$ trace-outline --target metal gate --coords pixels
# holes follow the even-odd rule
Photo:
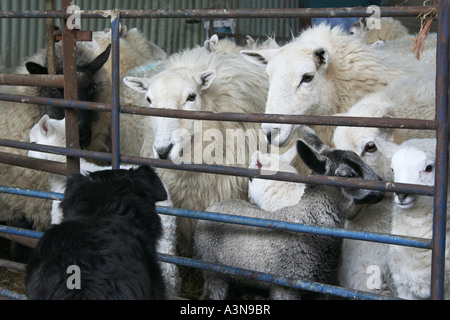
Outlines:
[[[64,76],[0,75],[0,84],[13,85],[42,85],[43,81],[53,86],[64,87],[65,99],[51,99],[39,97],[18,96],[0,93],[0,100],[52,105],[66,109],[67,145],[78,145],[78,136],[70,133],[70,123],[76,123],[76,109],[110,112],[112,121],[112,153],[105,153],[32,144],[18,141],[0,139],[0,146],[56,153],[67,156],[67,162],[51,166],[44,160],[31,159],[27,157],[1,153],[0,162],[61,174],[79,173],[79,158],[83,158],[110,161],[114,170],[118,168],[120,163],[145,164],[155,167],[261,178],[267,178],[256,170],[225,166],[197,164],[176,164],[166,160],[120,155],[119,122],[121,113],[206,120],[264,122],[316,125],[337,125],[371,127],[382,127],[436,130],[437,146],[436,187],[367,181],[347,181],[319,176],[279,173],[270,177],[277,180],[359,187],[393,192],[397,191],[434,196],[435,206],[433,236],[431,240],[338,229],[331,229],[273,221],[174,208],[157,207],[158,212],[162,214],[221,221],[263,227],[310,233],[423,248],[432,250],[432,266],[431,299],[443,299],[447,197],[448,133],[449,43],[449,0],[439,0],[437,5],[438,23],[436,98],[436,121],[372,118],[358,118],[264,114],[230,114],[154,109],[119,105],[119,86],[120,76],[118,71],[119,45],[119,21],[123,18],[147,18],[152,19],[181,18],[217,19],[221,18],[288,17],[306,18],[317,17],[356,17],[369,16],[365,8],[281,9],[239,9],[231,10],[213,9],[191,10],[89,10],[81,13],[81,18],[94,19],[111,19],[112,39],[112,76],[113,98],[112,104],[77,101],[73,83],[76,79],[75,50],[75,38],[87,36],[82,32],[77,33],[65,27],[62,31],[62,39],[64,46]],[[258,280],[354,299],[395,299],[395,297],[387,297],[319,283],[313,283],[299,279],[287,279],[274,275],[209,263],[187,258],[160,254],[159,259],[164,262],[248,277]],[[69,14],[63,11],[49,9],[45,11],[0,11],[0,18],[55,19],[68,19]],[[49,199],[62,199],[62,194],[43,191],[18,189],[13,186],[0,186],[0,192]],[[35,231],[0,226],[1,235],[23,241],[24,238],[37,239],[43,234]],[[415,16],[429,8],[426,7],[382,7],[382,16]],[[0,294],[11,298],[26,299],[23,295],[0,289]],[[1,266],[23,270],[24,266],[2,260]],[[50,20],[48,30],[51,44],[53,26]],[[62,0],[62,7],[66,8],[71,1]],[[52,46],[48,46],[50,58]]]

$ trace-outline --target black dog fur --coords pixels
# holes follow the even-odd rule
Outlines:
[[[26,281],[28,299],[54,299],[59,300],[96,299],[100,300],[121,299],[164,299],[164,283],[157,259],[156,244],[162,232],[161,220],[156,212],[155,202],[166,200],[167,194],[161,180],[149,166],[142,166],[137,169],[123,170],[107,170],[90,173],[87,177],[77,173],[68,179],[61,207],[65,218],[60,225],[55,225],[44,233],[33,253],[28,265]],[[66,270],[71,264],[79,267],[81,277],[81,288],[68,288],[67,283],[71,273]]]

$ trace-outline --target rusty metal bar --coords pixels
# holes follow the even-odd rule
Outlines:
[[[300,8],[278,9],[204,9],[162,10],[86,10],[80,12],[80,18],[109,18],[118,13],[121,18],[203,18],[207,19],[246,18],[303,18],[326,17],[367,17],[372,15],[371,11],[367,12],[367,7],[343,7],[341,8]],[[33,10],[25,11],[0,11],[0,18],[69,18],[70,14],[63,11],[47,10],[43,11]],[[381,7],[381,16],[386,17],[400,17],[417,16],[437,6],[432,5],[426,6],[415,6]]]
[[[153,159],[135,156],[121,155],[121,163],[141,165],[146,164],[155,167],[169,169],[216,174],[231,175],[244,177],[307,183],[312,185],[313,183],[337,186],[354,187],[392,192],[396,192],[434,196],[434,188],[430,186],[397,183],[382,181],[372,181],[357,179],[334,177],[329,177],[317,175],[306,175],[283,172],[273,172],[273,174],[261,174],[259,170],[222,165],[193,164],[189,163],[175,164],[171,160]],[[111,162],[112,157],[110,153],[83,150],[43,145],[5,139],[0,139],[0,146],[54,153],[68,156],[97,160],[102,161]]]
[[[46,42],[47,58],[47,62],[48,74],[52,75],[56,75],[56,52],[55,48],[54,25],[54,19],[50,18],[45,20],[46,26]],[[54,10],[54,0],[45,0],[45,10]]]
[[[119,169],[120,165],[120,70],[119,66],[120,52],[120,36],[119,32],[120,24],[120,19],[118,15],[112,22],[111,29],[111,47],[112,79],[112,109],[111,113],[112,121],[111,127],[112,159],[112,169]]]
[[[438,0],[438,21],[437,54],[436,101],[437,141],[435,189],[433,229],[432,250],[431,293],[431,299],[436,300],[440,300],[444,298],[444,294],[446,249],[447,214],[448,162],[449,158],[448,151],[448,145],[449,141],[448,132],[449,126],[448,122],[449,118],[448,112],[449,76],[449,39],[450,33],[449,29],[450,9],[450,5],[448,0]]]
[[[53,87],[62,88],[64,85],[64,75],[53,75],[23,74],[0,74],[0,85],[28,86]]]
[[[4,267],[12,270],[21,271],[23,272],[26,271],[26,265],[24,264],[19,263],[0,259],[0,267]],[[12,238],[16,238],[11,235],[8,235],[1,233],[1,236],[5,238],[7,238],[7,236],[12,236],[10,237]],[[22,238],[24,238],[23,236]],[[34,238],[33,240],[35,240]]]
[[[1,152],[0,153],[0,163],[3,163],[16,166],[24,167],[37,170],[58,174],[62,175],[66,175],[66,164],[64,163],[47,160],[32,158],[26,156]]]
[[[151,108],[126,105],[122,105],[120,109],[121,113],[140,115],[189,119],[217,121],[227,121],[265,123],[284,123],[310,125],[351,126],[388,128],[413,129],[424,130],[436,130],[435,120],[408,119],[398,118],[349,117],[335,116],[288,115],[280,114],[258,114],[232,113],[222,112],[218,113],[201,111],[191,111]],[[98,103],[86,101],[76,101],[64,99],[58,99],[19,95],[4,94],[0,93],[0,100],[25,103],[51,105],[57,107],[66,107],[78,109],[111,112],[113,108],[111,104]]]
[[[64,98],[67,99],[77,100],[78,97],[77,82],[76,51],[75,29],[70,30],[68,26],[68,22],[66,18],[62,22],[62,30],[63,62],[64,84]],[[67,108],[65,111],[66,141],[67,147],[80,149],[79,142],[78,110]],[[79,159],[68,156],[67,159],[67,175],[70,175],[74,173],[78,173],[80,169]],[[70,6],[72,1],[68,0],[62,0],[62,12],[67,12],[67,8]]]

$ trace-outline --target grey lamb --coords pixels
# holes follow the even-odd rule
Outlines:
[[[202,220],[197,223],[195,235],[196,252],[199,258],[204,261],[259,271],[288,278],[332,284],[337,284],[337,269],[342,239],[335,237],[292,232]],[[372,204],[381,201],[384,195],[381,191],[321,185],[307,185],[303,196],[298,204],[271,212],[263,210],[248,202],[236,199],[226,200],[210,206],[206,211],[226,213],[266,219],[274,219],[295,223],[337,228],[343,228],[345,219],[351,216],[360,205]],[[298,152],[303,161],[316,173],[324,175],[376,180],[380,180],[376,173],[352,151],[332,150],[319,139],[313,130],[308,127],[301,127],[297,147]],[[297,299],[306,298],[306,292],[298,289],[243,278],[209,271],[204,271],[205,284],[202,299],[231,299],[247,293],[262,293],[272,299]]]

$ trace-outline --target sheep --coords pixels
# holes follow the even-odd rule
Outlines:
[[[294,40],[278,49],[252,50],[244,50],[240,53],[251,61],[265,67],[270,80],[269,89],[265,113],[308,115],[332,115],[345,112],[361,98],[384,87],[397,78],[417,73],[426,68],[414,59],[385,57],[381,50],[370,48],[359,39],[347,34],[339,27],[331,27],[325,24],[320,24],[304,31]],[[261,126],[269,142],[278,146],[282,146],[288,143],[296,126],[289,124],[263,123]],[[315,126],[315,130],[327,145],[333,145],[333,128],[325,126]]]
[[[246,36],[246,46],[244,47],[237,45],[235,41],[231,40],[228,38],[219,39],[218,35],[214,34],[208,39],[204,41],[204,46],[208,51],[213,52],[229,54],[230,53],[238,53],[244,49],[252,49],[250,50],[273,48],[277,48],[279,47],[274,38],[268,37],[264,42],[260,43],[256,41],[250,36]]]
[[[369,45],[373,44],[379,41],[385,42],[391,40],[406,36],[408,36],[408,30],[399,20],[389,17],[382,17],[376,21],[380,23],[377,25],[367,26],[368,19],[364,17],[354,22],[350,29],[350,34],[354,36],[362,39]]]
[[[126,85],[145,96],[148,106],[158,108],[219,112],[262,113],[267,92],[267,79],[261,68],[248,62],[238,54],[219,54],[209,51],[203,47],[196,47],[172,55],[158,67],[159,73],[149,78],[126,76],[123,80]],[[257,124],[236,122],[200,121],[161,117],[145,117],[146,127],[153,129],[154,137],[153,143],[145,142],[150,149],[142,149],[141,155],[171,160],[175,163],[202,163],[248,167],[250,156],[256,148],[259,131]],[[162,169],[157,171],[168,187],[174,206],[187,209],[203,210],[211,204],[224,199],[235,198],[248,199],[248,179],[242,177],[175,170]],[[181,237],[180,244],[188,254],[192,253],[192,234],[196,220],[181,218],[179,224]],[[247,150],[254,146],[254,150]]]
[[[347,112],[339,115],[353,117],[405,118],[426,119],[433,120],[435,116],[435,72],[422,73],[420,78],[401,78],[393,82],[383,90],[368,95],[359,101]],[[390,295],[394,293],[387,258],[388,246],[380,243],[344,239],[339,277],[341,285],[348,288],[373,292]],[[392,177],[390,166],[390,160],[379,151],[375,138],[379,137],[393,142],[400,143],[411,138],[428,137],[433,137],[435,131],[423,130],[401,129],[366,127],[353,127],[337,126],[334,133],[334,144],[336,148],[353,151],[361,157],[383,180],[390,181]],[[391,193],[387,193],[383,201],[375,205],[362,209],[354,219],[346,221],[346,228],[352,230],[385,233],[390,233],[392,218]],[[378,266],[380,271],[380,283],[376,286],[368,287],[367,282],[370,275],[368,271],[370,266]]]
[[[0,220],[8,224],[13,224],[17,221],[24,220],[30,224],[28,227],[41,232],[50,226],[50,216],[41,213],[50,211],[50,203],[46,200],[35,198],[19,199],[15,196],[0,193]],[[28,142],[29,131],[42,115],[43,110],[37,105],[2,101],[0,111],[1,138]],[[4,185],[37,190],[44,190],[48,189],[46,173],[1,163],[0,168],[0,179]],[[97,70],[94,74],[93,78],[98,89],[96,93],[99,94],[104,88],[101,79],[104,75],[103,70],[98,68],[108,53],[108,51],[102,51],[104,55],[94,56],[92,52],[85,50],[77,45],[77,62],[79,70],[84,74],[79,80],[85,80],[86,70],[82,68],[88,66],[89,72]],[[42,93],[39,88],[18,86],[5,86],[1,91],[11,94],[37,96]],[[45,50],[41,50],[32,56],[26,59],[27,64],[32,69],[38,65],[46,67],[46,60]],[[91,142],[87,149],[96,149],[98,145],[94,141],[97,135],[96,124],[102,116],[99,116],[97,120],[92,120]],[[12,148],[0,147],[0,151],[13,154],[26,155],[26,151]],[[56,45],[56,66],[62,65],[62,56],[61,44]],[[23,74],[29,74],[27,67],[25,63],[13,71],[14,73]],[[92,100],[96,100],[97,96],[88,95]],[[91,70],[92,63],[96,64],[95,68]],[[80,84],[79,88],[86,88]],[[99,145],[104,145],[102,140]]]
[[[280,181],[267,179],[250,178],[248,191],[249,197],[249,201],[265,211],[274,211],[286,206],[297,204],[304,192],[305,186],[303,183]],[[292,147],[283,154],[264,154],[257,150],[252,156],[251,162],[249,168],[254,169],[258,168],[263,173],[270,174],[277,171],[297,173],[295,167],[291,164],[297,155],[296,146]]]
[[[30,300],[38,299],[42,300],[165,299],[165,290],[161,271],[157,261],[156,244],[162,232],[161,221],[155,210],[155,202],[167,200],[167,196],[164,186],[156,174],[150,167],[142,166],[136,169],[122,170],[106,170],[94,172],[88,175],[74,174],[68,179],[63,201],[61,203],[65,218],[61,224],[54,226],[45,232],[35,249],[28,265],[26,278],[27,296]]]
[[[66,143],[65,138],[65,121],[52,119],[47,116],[49,115],[44,115],[33,127],[30,131],[30,142],[38,144],[48,145],[60,147],[65,147]],[[162,223],[163,231],[162,235],[157,244],[157,251],[166,254],[176,255],[176,217],[168,215],[161,215],[160,218]],[[181,281],[178,268],[175,264],[161,263],[161,267],[165,283],[167,295],[171,297],[177,296],[181,287]],[[64,193],[67,177],[55,174],[49,174],[50,191],[58,193]],[[81,158],[80,161],[80,172],[85,175],[89,173],[112,168],[110,167],[96,165]],[[63,214],[59,200],[52,200],[51,221],[52,225],[60,224],[63,218]],[[65,162],[65,156],[29,150],[28,156],[36,158],[61,162]],[[173,207],[169,194],[168,199],[164,201],[160,201],[155,204],[158,206]],[[121,169],[129,169],[137,167],[132,165],[120,165]]]
[[[376,138],[377,147],[391,160],[391,165],[394,175],[393,182],[434,186],[436,161],[436,139],[425,138],[408,140],[399,145],[380,138]],[[405,299],[430,299],[431,259],[431,250],[394,245],[389,247],[389,265],[398,297]],[[433,197],[409,194],[395,193],[393,205],[392,234],[432,239],[433,223],[434,201]],[[444,296],[446,300],[450,299],[450,269],[448,261],[450,243],[447,241],[445,249],[445,271]],[[445,232],[447,238],[450,234],[448,225]],[[447,209],[449,206],[449,199],[447,199]]]
[[[339,238],[263,229],[241,225],[235,225],[205,220],[197,222],[195,233],[195,244],[197,254],[200,260],[273,274],[289,279],[297,279],[337,285],[337,265],[341,243]],[[383,192],[370,190],[321,185],[307,185],[303,195],[297,204],[271,212],[259,208],[241,199],[226,200],[210,206],[206,211],[234,214],[242,216],[285,221],[288,222],[334,228],[343,228],[344,220],[352,215],[357,206],[376,203],[383,199]],[[356,154],[350,151],[334,150],[323,144],[314,131],[307,127],[302,127],[300,137],[296,144],[299,155],[312,170],[319,174],[344,177],[353,177],[374,180],[380,179],[368,165],[363,162]],[[222,299],[233,298],[230,293],[257,289],[270,292],[270,299],[300,299],[303,293],[296,289],[283,287],[279,285],[250,281],[239,277],[205,271],[204,276],[205,281],[202,299]]]

